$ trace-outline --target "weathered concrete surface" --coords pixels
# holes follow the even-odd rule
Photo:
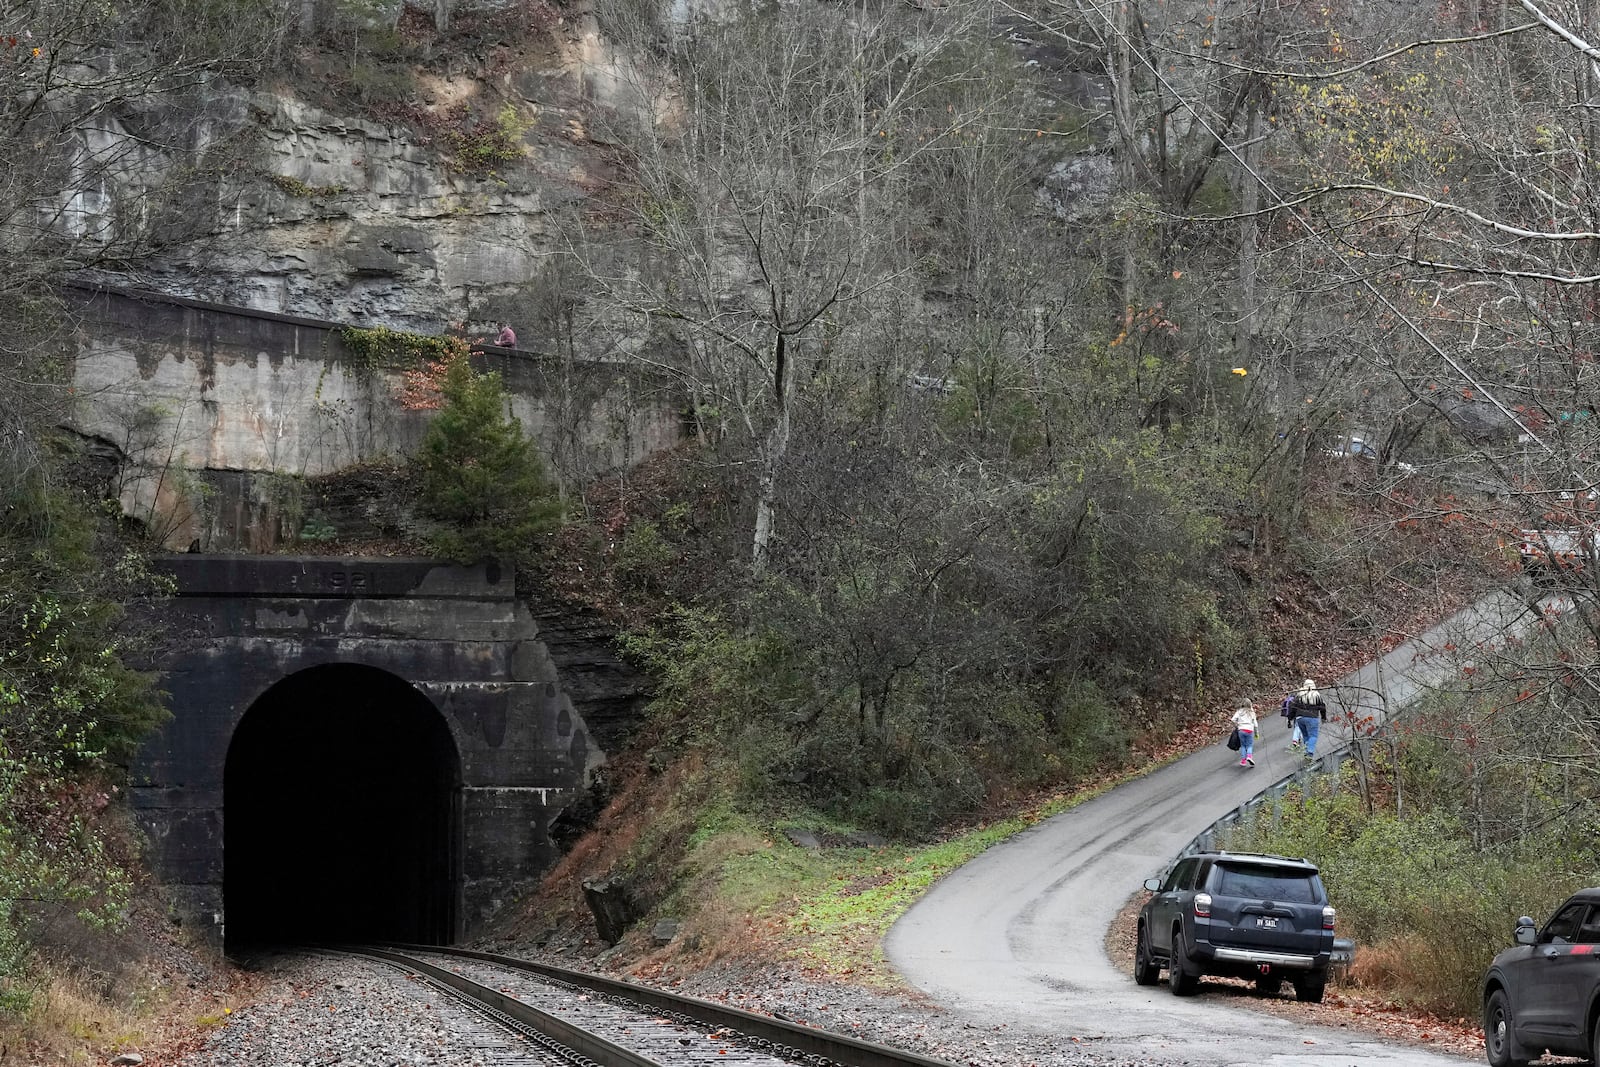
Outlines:
[[[476,930],[557,856],[547,830],[569,801],[582,794],[605,759],[563,688],[536,624],[513,595],[512,575],[491,564],[464,569],[421,560],[181,555],[162,561],[177,580],[178,595],[160,608],[172,638],[160,664],[173,718],[141,751],[131,770],[133,807],[151,843],[151,865],[191,918],[216,931],[223,921],[224,773],[234,732],[250,709],[274,684],[305,669],[333,663],[375,667],[402,679],[431,702],[447,727],[461,765],[451,832],[461,871],[453,905],[458,938]]]
[[[283,530],[284,479],[324,474],[374,459],[406,456],[419,444],[432,412],[408,410],[397,399],[404,377],[401,369],[363,367],[345,346],[338,323],[259,312],[151,294],[102,290],[78,292],[76,348],[71,354],[75,395],[74,431],[112,446],[124,458],[116,487],[126,513],[146,524],[167,547],[263,551],[294,530]],[[682,440],[681,401],[671,383],[620,363],[579,362],[487,347],[474,354],[475,365],[500,373],[508,392],[510,412],[539,447],[554,475],[572,485],[632,464]]]

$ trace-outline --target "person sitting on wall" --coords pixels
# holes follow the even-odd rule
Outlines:
[[[495,341],[495,346],[507,348],[515,348],[517,343],[516,334],[508,323],[502,322],[498,324],[500,328]]]

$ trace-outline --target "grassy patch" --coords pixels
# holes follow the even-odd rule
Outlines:
[[[815,977],[842,978],[870,986],[893,987],[901,982],[885,963],[880,942],[894,922],[945,875],[1019,832],[1216,740],[1213,731],[1190,738],[1172,734],[1156,752],[1145,749],[1138,767],[1111,770],[1077,788],[1024,801],[995,800],[1016,812],[927,844],[852,845],[858,828],[805,808],[752,812],[741,808],[722,776],[696,759],[685,759],[662,771],[623,768],[617,794],[586,841],[546,877],[507,932],[513,938],[561,929],[571,948],[593,947],[592,921],[571,887],[583,878],[622,873],[649,908],[633,927],[611,963],[644,978],[667,979],[716,964],[788,960]],[[665,947],[652,944],[650,934],[657,919],[678,919],[680,935]],[[793,844],[783,831],[796,828],[818,835],[826,847],[806,848]]]
[[[749,822],[736,829],[724,822],[719,832],[700,838],[691,862],[714,877],[716,904],[706,910],[744,918],[728,932],[748,951],[759,941],[764,952],[796,961],[815,974],[856,979],[871,984],[893,985],[898,981],[885,966],[881,943],[890,926],[941,878],[993,846],[1042,821],[1100,794],[1131,774],[1048,800],[1023,812],[928,845],[910,846],[801,848],[779,833],[761,833]],[[849,831],[822,821],[790,817],[788,824],[814,828],[825,834]]]
[[[162,992],[152,991],[148,997],[111,1001],[93,978],[74,975],[59,967],[41,966],[28,1008],[21,1016],[0,1016],[0,1060],[8,1048],[23,1057],[16,1062],[103,1063],[107,1053],[142,1046],[150,1035],[153,1014],[160,1011],[165,1001]]]

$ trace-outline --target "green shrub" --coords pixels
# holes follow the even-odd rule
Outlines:
[[[421,479],[421,508],[425,514],[448,524],[432,536],[432,547],[439,555],[465,563],[496,556],[517,556],[529,550],[535,538],[559,524],[562,510],[531,442],[523,436],[519,422],[505,414],[506,398],[498,374],[476,374],[464,359],[452,360],[441,386],[442,405],[431,422],[414,462]]]
[[[121,626],[123,604],[157,588],[140,556],[123,553],[106,539],[100,516],[75,494],[50,487],[39,471],[0,501],[0,689],[0,1013],[25,1010],[32,990],[26,968],[34,937],[42,925],[63,914],[98,925],[117,922],[131,885],[127,873],[111,854],[99,813],[109,804],[109,790],[96,784],[113,761],[121,763],[165,716],[150,676],[130,669],[124,661],[132,642]]]
[[[914,839],[926,833],[930,827],[938,825],[943,812],[932,802],[934,798],[928,789],[908,788],[902,783],[896,788],[880,786],[868,787],[850,806],[850,814],[863,825],[874,827],[901,840]]]
[[[1515,917],[1526,912],[1546,917],[1571,889],[1593,878],[1584,867],[1593,860],[1560,834],[1538,834],[1509,849],[1486,851],[1475,847],[1469,829],[1450,813],[1413,806],[1404,817],[1382,810],[1368,813],[1354,786],[1349,764],[1341,780],[1321,785],[1308,796],[1291,793],[1277,810],[1263,812],[1230,835],[1226,847],[1306,857],[1317,864],[1339,916],[1340,932],[1358,943],[1358,970],[1396,999],[1437,1012],[1472,1017],[1477,1014],[1480,982],[1490,958],[1508,944]],[[1382,962],[1363,971],[1363,955]]]
[[[0,558],[7,564],[0,568],[0,748],[13,759],[45,759],[64,768],[89,765],[102,758],[125,760],[166,714],[150,675],[130,669],[122,660],[133,639],[120,628],[126,602],[157,587],[141,555],[98,543],[100,517],[73,493],[37,488],[0,505]]]
[[[1109,764],[1121,762],[1128,754],[1134,735],[1126,713],[1114,705],[1094,683],[1080,680],[1068,684],[1056,694],[1049,716],[1053,730],[1055,746],[1065,775],[1069,780],[1075,780]]]
[[[337,540],[339,535],[337,529],[321,510],[315,510],[304,520],[295,539],[300,542],[319,543]]]
[[[669,565],[676,553],[662,535],[660,528],[653,522],[644,520],[630,523],[616,548],[613,565],[619,574],[647,582]]]
[[[529,124],[522,118],[514,105],[506,103],[496,114],[492,121],[473,124],[463,108],[451,114],[454,125],[447,131],[458,169],[475,174],[488,173],[496,167],[523,158],[522,136]]]

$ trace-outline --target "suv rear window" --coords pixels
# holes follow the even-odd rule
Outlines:
[[[1320,902],[1312,872],[1255,865],[1218,864],[1214,891],[1217,895],[1277,901],[1287,903],[1315,904]]]

